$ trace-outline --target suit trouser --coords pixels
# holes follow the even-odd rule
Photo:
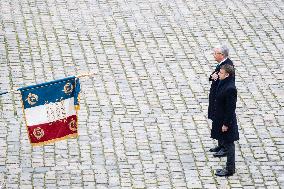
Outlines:
[[[234,142],[224,142],[223,145],[225,148],[227,152],[227,156],[226,169],[229,171],[235,171],[235,146]]]

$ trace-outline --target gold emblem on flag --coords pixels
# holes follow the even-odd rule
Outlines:
[[[72,119],[69,123],[68,126],[69,124],[69,129],[72,131],[76,131],[77,130],[76,121]]]
[[[73,86],[71,83],[66,83],[64,87],[64,90],[63,90],[67,95],[68,93],[68,95],[72,93],[74,87]]]
[[[44,136],[44,130],[42,128],[38,127],[34,129],[33,132],[34,136],[39,140],[40,139]]]
[[[29,93],[28,98],[27,96],[26,102],[27,100],[29,104],[32,105],[36,104],[36,103],[38,100],[38,96],[35,94]]]

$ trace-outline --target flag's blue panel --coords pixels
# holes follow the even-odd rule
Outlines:
[[[53,102],[59,102],[59,101],[73,97],[77,93],[75,92],[76,86],[76,76],[66,78],[62,79],[35,85],[17,89],[21,91],[24,108],[29,108]]]

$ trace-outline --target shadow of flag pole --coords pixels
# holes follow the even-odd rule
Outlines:
[[[0,96],[8,93],[13,93],[17,91],[18,90],[12,90],[8,91],[2,92],[1,91]]]
[[[2,93],[0,93],[0,96],[9,93],[7,90],[6,92],[2,92]],[[10,91],[11,92],[11,91]]]

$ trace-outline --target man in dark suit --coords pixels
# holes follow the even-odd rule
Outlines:
[[[225,64],[233,65],[233,62],[229,59],[228,54],[229,56],[229,49],[224,45],[222,46],[218,46],[213,49],[213,55],[218,64],[215,69],[210,76],[209,79],[209,81],[213,82],[211,84],[209,96],[208,116],[209,119],[213,120],[214,102],[215,101],[216,89],[218,85],[219,81],[219,77],[218,74],[222,65],[227,65]],[[222,140],[218,140],[218,146],[215,147],[210,149],[209,151],[212,152],[216,152],[216,153],[212,155],[215,157],[221,157],[226,156],[226,152],[224,147],[223,146],[223,142]]]
[[[221,66],[218,74],[219,78],[219,82],[216,90],[216,94],[214,104],[211,137],[215,139],[223,141],[223,145],[227,152],[227,161],[225,169],[220,169],[216,171],[215,175],[220,176],[229,176],[235,174],[235,146],[234,141],[240,140],[239,139],[238,127],[235,110],[236,110],[237,94],[237,90],[235,84],[235,78],[234,80],[235,72],[234,67],[228,64]]]

